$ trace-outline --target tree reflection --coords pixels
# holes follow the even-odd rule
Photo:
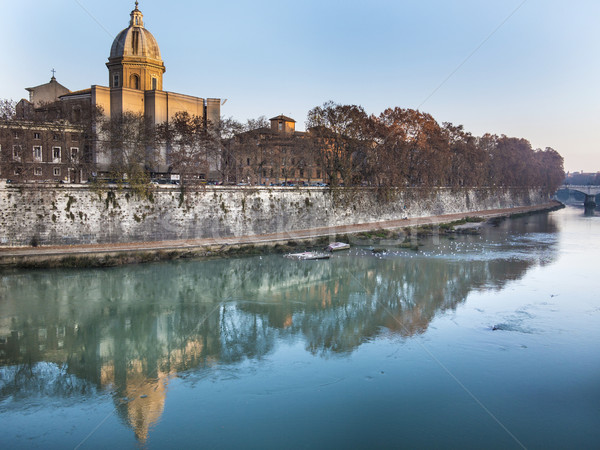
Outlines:
[[[380,258],[365,250],[323,261],[290,261],[276,255],[243,259],[184,262],[98,270],[21,272],[0,277],[0,402],[34,397],[71,398],[96,395],[103,390],[110,392],[119,415],[135,432],[142,443],[163,412],[169,379],[191,369],[209,373],[214,366],[260,358],[272,351],[281,340],[302,338],[307,350],[316,355],[346,354],[386,330],[406,338],[424,332],[437,314],[457,307],[475,289],[501,288],[507,281],[521,278],[532,265],[546,263],[554,258],[555,242],[552,238],[539,240],[515,239],[507,245],[506,235],[536,230],[548,234],[555,232],[545,215],[519,223],[523,230],[510,230],[517,222],[478,238],[488,243],[487,253],[465,253],[456,257],[449,251],[430,256],[411,257],[409,253],[400,252]],[[502,257],[504,251],[512,252],[512,258]]]

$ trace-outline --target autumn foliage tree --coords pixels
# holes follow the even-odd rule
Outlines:
[[[417,110],[398,108],[389,108],[377,116],[368,116],[362,107],[354,105],[341,105],[328,101],[322,106],[314,108],[308,114],[307,126],[315,142],[315,157],[332,185],[342,182],[347,186],[360,184],[382,187],[426,186],[435,187],[499,187],[504,186],[541,188],[549,193],[555,191],[564,179],[563,159],[554,149],[534,150],[526,139],[486,134],[478,138],[465,131],[462,125],[444,123],[441,127],[431,115]]]
[[[394,186],[412,186],[423,185],[428,186],[441,185],[445,183],[445,171],[450,159],[449,147],[442,130],[432,116],[415,110],[398,108],[391,108],[386,110],[374,119],[376,125],[378,150],[381,156],[378,160],[381,167],[376,171],[383,174],[382,183]]]
[[[353,185],[360,181],[361,163],[369,145],[369,118],[362,107],[354,105],[341,105],[329,102],[320,107],[314,107],[308,114],[307,125],[310,129],[313,137],[317,142],[315,157],[333,186],[341,182],[347,186]]]

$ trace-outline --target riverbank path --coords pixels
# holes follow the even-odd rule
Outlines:
[[[202,248],[212,246],[251,245],[258,245],[279,242],[310,239],[319,237],[366,232],[383,229],[394,229],[424,225],[433,225],[452,222],[469,217],[480,217],[486,219],[553,208],[559,206],[559,202],[553,201],[542,205],[478,211],[425,217],[420,217],[386,221],[317,228],[258,235],[162,241],[119,243],[111,243],[80,245],[32,247],[0,247],[0,259],[22,256],[37,256],[76,255],[110,253],[155,251]]]

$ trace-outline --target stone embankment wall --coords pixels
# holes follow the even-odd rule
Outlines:
[[[419,217],[541,204],[547,202],[547,197],[539,192],[522,189],[470,189],[458,190],[446,189],[424,190],[412,188],[383,193],[367,188],[355,189],[297,188],[209,187],[183,191],[177,186],[155,189],[148,198],[140,198],[128,189],[111,189],[97,190],[87,186],[48,187],[0,185],[0,245],[9,246],[86,244],[230,237],[273,233]]]

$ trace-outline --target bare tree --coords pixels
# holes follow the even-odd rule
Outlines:
[[[221,118],[218,124],[209,123],[207,124],[210,142],[209,145],[209,153],[218,163],[216,170],[220,179],[223,184],[231,183],[236,181],[236,157],[240,152],[239,145],[234,138],[245,131],[244,127],[241,123],[230,117],[231,118]]]
[[[267,118],[263,115],[255,119],[248,119],[244,127],[245,131],[250,131],[259,129],[264,128],[268,128],[270,127],[270,123]]]
[[[14,118],[16,111],[16,102],[11,99],[0,99],[0,119],[9,120]]]
[[[149,186],[151,168],[158,164],[158,148],[153,128],[148,119],[143,115],[130,112],[125,113],[107,118],[101,123],[101,136],[100,149],[109,160],[109,170],[112,181],[119,183],[129,183],[134,190],[140,194],[147,194]]]
[[[180,175],[182,184],[196,184],[206,181],[209,176],[211,157],[211,138],[203,117],[191,115],[187,112],[177,112],[170,121],[157,126],[156,130],[158,141],[166,145],[170,170]]]

